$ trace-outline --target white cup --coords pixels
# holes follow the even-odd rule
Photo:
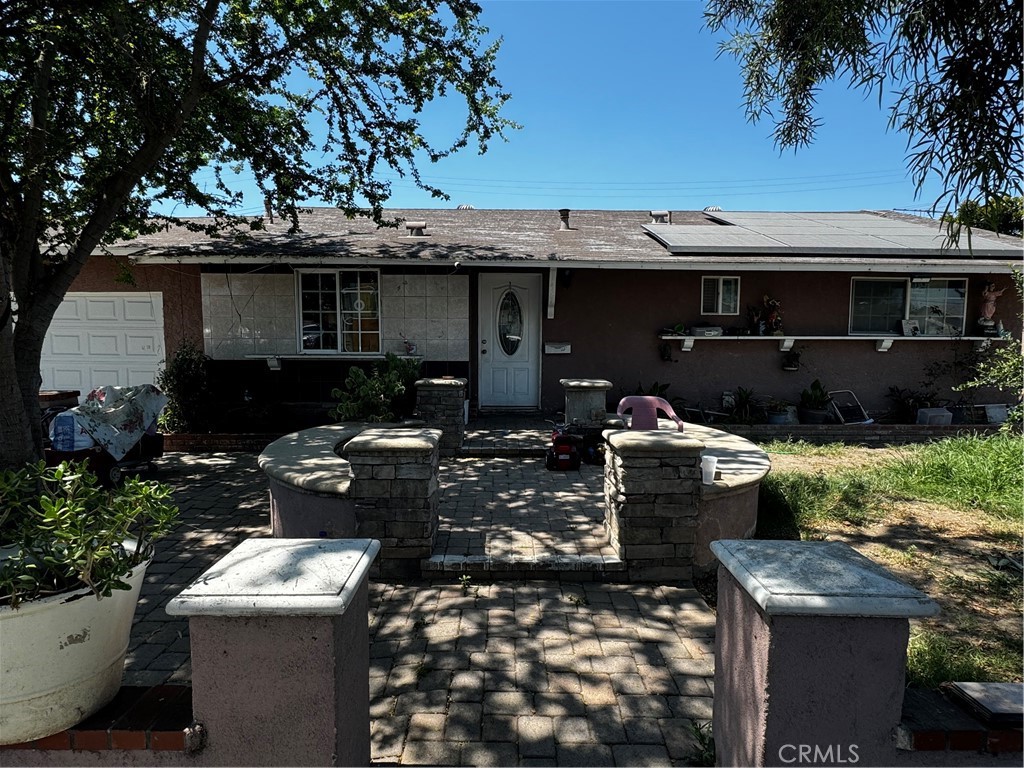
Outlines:
[[[718,457],[712,456],[704,456],[701,463],[703,483],[710,485],[714,483],[717,469]]]

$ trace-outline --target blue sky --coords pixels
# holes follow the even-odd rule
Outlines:
[[[483,23],[505,39],[498,60],[497,75],[512,97],[504,114],[524,126],[481,156],[471,147],[436,164],[421,164],[423,177],[451,194],[448,202],[433,199],[406,180],[395,179],[390,207],[449,207],[465,203],[480,208],[664,209],[685,210],[717,205],[727,210],[835,210],[928,208],[939,193],[934,182],[917,199],[905,165],[906,136],[887,130],[888,113],[878,106],[877,97],[836,84],[820,93],[818,116],[823,124],[813,146],[780,154],[771,138],[772,122],[748,123],[743,107],[742,78],[737,61],[717,54],[718,37],[703,28],[703,3],[689,0],[484,0]],[[431,132],[458,129],[449,104],[429,106],[424,118]],[[258,196],[245,204],[260,210]]]

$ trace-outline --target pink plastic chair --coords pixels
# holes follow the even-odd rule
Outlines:
[[[632,417],[630,423],[630,430],[659,430],[658,417],[658,410],[664,412],[668,418],[676,423],[678,432],[684,431],[684,421],[678,417],[669,403],[662,398],[654,396],[628,396],[621,399],[617,408],[617,415],[622,418],[627,410],[632,410]]]

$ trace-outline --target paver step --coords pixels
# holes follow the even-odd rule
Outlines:
[[[476,445],[466,444],[459,448],[455,455],[459,458],[500,457],[543,457],[546,451],[545,447],[525,445]]]
[[[506,579],[513,578],[555,578],[568,580],[597,578],[615,580],[615,574],[625,573],[625,563],[617,557],[597,554],[576,555],[554,554],[534,556],[441,555],[435,555],[420,562],[423,578],[448,577],[458,574],[475,575]]]
[[[539,417],[527,417],[519,416],[506,422],[502,422],[500,427],[487,419],[472,422],[467,429],[464,442],[455,453],[459,457],[542,457],[551,440],[551,429],[538,427]]]

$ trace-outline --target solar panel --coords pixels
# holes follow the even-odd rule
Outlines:
[[[906,251],[954,254],[958,249],[944,249],[945,233],[936,222],[934,227],[893,219],[882,218],[874,214],[851,212],[715,212],[712,217],[754,237],[741,237],[730,227],[689,227],[702,230],[699,243],[712,249],[719,247],[726,250],[736,246],[759,246],[771,251],[848,250],[853,255],[887,253]],[[1021,253],[1021,243],[1008,238],[1006,242],[977,238],[972,243],[973,253]],[[682,228],[664,225],[650,228],[672,251],[677,246],[693,246],[697,241],[682,233],[675,232]],[[967,252],[966,243],[962,242],[961,252]]]

